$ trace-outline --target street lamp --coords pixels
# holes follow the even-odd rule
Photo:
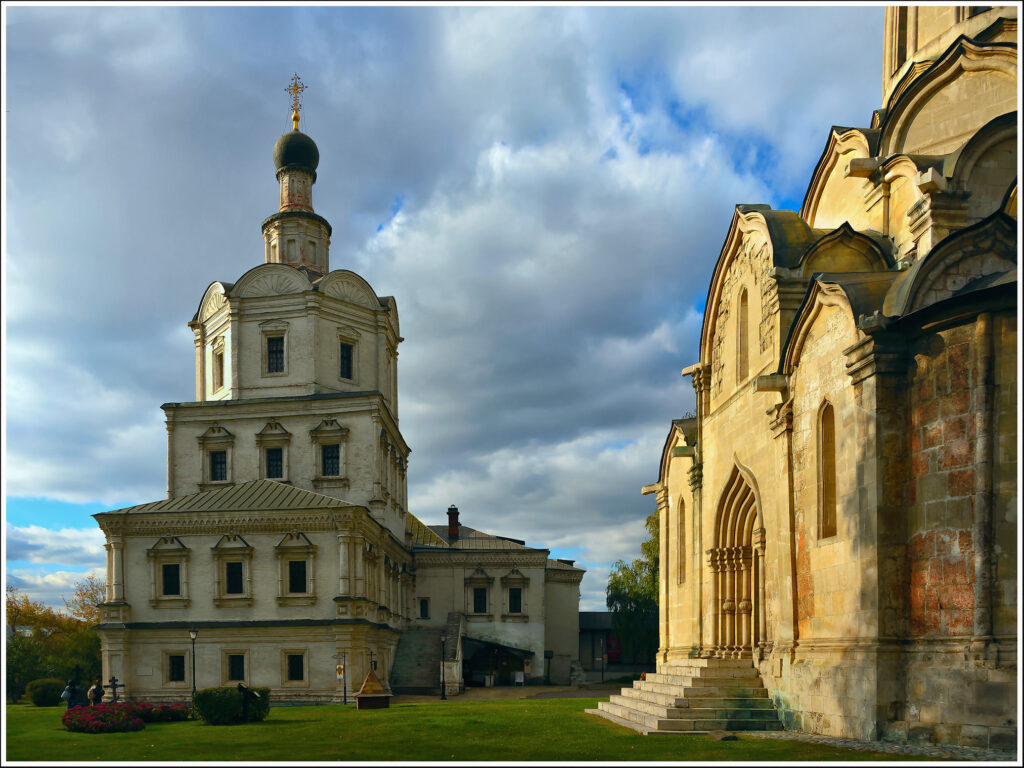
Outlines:
[[[446,694],[445,673],[446,643],[447,637],[445,633],[441,633],[440,639],[442,648],[441,671],[441,700],[447,700]]]
[[[192,690],[193,701],[196,694],[196,677],[195,644],[198,634],[198,630],[194,627],[189,629],[189,634],[192,645],[192,681],[193,685]]]

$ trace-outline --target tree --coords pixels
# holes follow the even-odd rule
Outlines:
[[[71,616],[80,620],[93,627],[99,620],[98,604],[105,601],[105,586],[104,582],[92,575],[88,575],[84,580],[77,581],[73,586],[73,592],[70,600],[62,596],[67,611]]]
[[[77,671],[82,683],[99,675],[101,671],[100,642],[92,623],[57,611],[29,598],[9,585],[6,590],[6,616],[8,626],[30,627],[29,634],[11,632],[7,637],[6,695],[9,701],[18,701],[29,681],[43,677],[72,678]],[[83,583],[76,584],[76,592]]]
[[[613,630],[623,644],[623,654],[646,663],[653,659],[658,647],[658,619],[659,525],[658,514],[654,513],[646,518],[645,525],[649,537],[641,543],[641,557],[629,563],[621,559],[613,564],[606,592],[606,603],[612,614]]]

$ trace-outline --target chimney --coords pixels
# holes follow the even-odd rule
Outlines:
[[[459,509],[454,505],[450,505],[447,513],[449,519],[447,537],[450,542],[457,540],[459,536],[460,525],[459,520]]]

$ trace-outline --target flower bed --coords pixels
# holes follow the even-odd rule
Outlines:
[[[66,711],[62,718],[62,722],[68,731],[88,733],[105,733],[142,730],[147,722],[164,722],[186,720],[189,714],[189,706],[184,703],[158,704],[128,701],[102,703],[98,705],[74,707]]]

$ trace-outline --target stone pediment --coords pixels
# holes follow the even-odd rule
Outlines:
[[[168,554],[187,553],[189,549],[177,536],[167,535],[162,537],[151,547],[147,551],[147,555],[152,556],[157,555]]]
[[[315,548],[315,546],[307,536],[302,531],[292,531],[285,535],[276,545],[275,549],[310,548]]]
[[[263,264],[252,269],[245,273],[235,285],[231,293],[232,297],[248,298],[301,293],[311,289],[311,285],[307,273],[290,266],[282,264]]]
[[[373,310],[381,310],[381,304],[374,291],[365,280],[353,272],[346,270],[334,270],[317,283],[317,290],[325,295]]]
[[[234,551],[251,550],[252,548],[244,538],[239,535],[233,534],[224,534],[211,549],[217,552]]]

